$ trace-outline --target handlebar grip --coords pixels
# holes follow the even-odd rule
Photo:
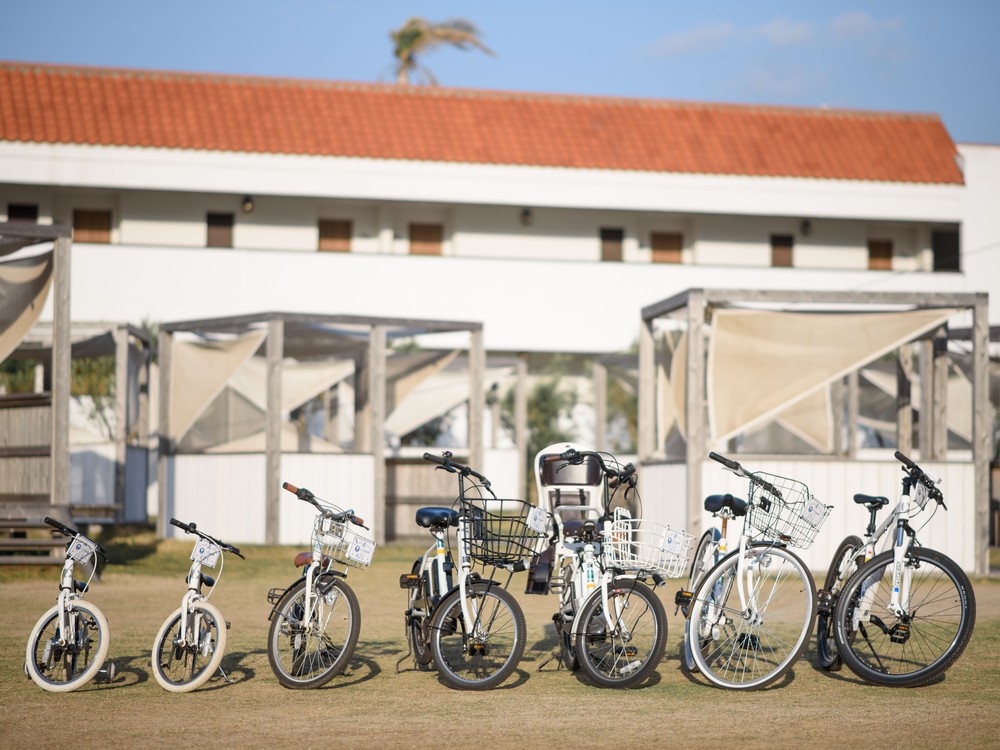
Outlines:
[[[895,458],[908,467],[912,469],[920,469],[913,461],[899,451],[897,449],[894,453]]]
[[[564,459],[562,454],[551,454],[543,457],[543,463],[553,463]]]
[[[288,482],[282,482],[282,488],[289,492],[293,494],[298,494],[299,488],[292,484]]]
[[[229,543],[228,547],[231,552],[241,557],[242,557],[241,553],[239,548],[234,545],[230,544]]]
[[[442,456],[439,456],[426,452],[422,455],[424,460],[444,466],[448,463],[447,459]]]
[[[722,464],[732,470],[736,470],[740,468],[740,464],[719,454],[718,454],[713,451],[709,453],[709,458]]]
[[[44,522],[63,533],[70,536],[74,536],[80,533],[57,520],[50,517],[46,516]]]
[[[195,528],[195,524],[188,524],[181,521],[175,518],[170,518],[170,524],[182,529],[186,532],[191,533],[194,528]]]

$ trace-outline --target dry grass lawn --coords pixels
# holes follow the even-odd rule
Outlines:
[[[269,587],[289,584],[293,576],[290,548],[248,548],[246,562],[229,556],[214,602],[232,624],[224,667],[234,684],[215,679],[196,693],[177,695],[165,692],[155,683],[148,664],[152,642],[160,623],[180,602],[189,545],[139,537],[117,547],[116,556],[128,562],[109,566],[89,597],[107,614],[112,630],[111,653],[121,672],[111,685],[92,684],[70,694],[51,694],[38,689],[22,672],[25,643],[34,621],[55,599],[58,569],[0,570],[3,596],[0,627],[7,635],[0,646],[1,746],[10,748],[83,746],[167,747],[202,746],[301,748],[328,746],[388,748],[468,746],[493,750],[548,747],[659,748],[681,743],[703,746],[740,733],[739,748],[832,747],[871,744],[907,748],[1000,747],[1000,580],[977,580],[978,620],[972,640],[961,660],[937,684],[914,690],[879,688],[862,683],[846,670],[828,675],[817,668],[812,648],[783,683],[758,693],[735,693],[712,688],[681,671],[678,658],[681,618],[673,613],[674,582],[660,590],[671,619],[667,655],[649,684],[630,691],[604,691],[552,664],[538,671],[557,644],[550,620],[556,597],[524,596],[521,577],[511,585],[528,618],[528,646],[519,673],[499,689],[482,693],[457,692],[441,685],[433,672],[416,672],[406,652],[402,615],[406,596],[397,583],[419,552],[414,548],[379,548],[372,568],[351,572],[348,580],[359,596],[363,615],[360,641],[350,671],[315,692],[282,689],[270,670],[265,650]]]

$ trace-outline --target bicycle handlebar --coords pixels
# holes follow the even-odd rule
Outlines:
[[[82,536],[88,539],[96,548],[99,553],[107,560],[107,556],[105,548],[79,531],[68,526],[57,520],[47,516],[42,520],[47,524],[64,535],[70,537]]]
[[[198,529],[195,522],[185,523],[175,518],[170,518],[170,524],[183,530],[187,533],[194,534],[200,537],[216,544],[221,548],[232,553],[245,560],[245,556],[241,554],[240,549],[234,545],[222,541]]]
[[[464,477],[471,476],[479,480],[486,489],[490,491],[491,483],[485,476],[468,466],[452,460],[452,454],[447,450],[440,456],[425,452],[422,459],[438,465],[436,468],[444,469],[450,473],[457,473]]]
[[[925,471],[907,456],[896,450],[894,453],[895,458],[901,462],[904,466],[904,472],[914,480],[918,481],[926,487],[930,496],[940,505],[947,510],[943,497],[943,494],[937,486],[941,481],[941,479],[932,475]]]
[[[781,491],[771,483],[744,468],[740,463],[714,452],[709,452],[709,458],[720,463],[739,476],[749,479],[751,482],[770,494],[779,499],[784,499]]]
[[[543,463],[551,463],[559,461],[565,461],[570,464],[580,464],[586,456],[592,456],[596,458],[609,481],[609,489],[615,489],[625,483],[631,488],[635,488],[637,481],[636,468],[631,462],[619,469],[608,467],[602,454],[597,451],[581,451],[571,448],[561,453],[549,455],[543,459]]]
[[[296,495],[300,500],[310,503],[315,507],[323,514],[339,522],[343,522],[348,521],[363,528],[368,529],[364,522],[363,518],[354,514],[352,510],[346,510],[339,513],[333,512],[328,508],[323,506],[313,492],[304,487],[300,488],[288,482],[282,482],[282,488],[291,493]]]

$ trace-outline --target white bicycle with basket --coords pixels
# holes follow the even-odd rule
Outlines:
[[[353,510],[342,510],[317,498],[310,490],[285,483],[282,487],[319,511],[313,523],[311,550],[296,554],[295,567],[305,567],[304,574],[287,588],[272,588],[268,594],[268,602],[272,605],[267,645],[269,663],[280,683],[288,689],[319,688],[344,671],[353,655],[360,631],[361,611],[356,595],[346,582],[347,570],[352,567],[363,568],[372,562],[376,546],[372,539],[358,530],[367,528]]]

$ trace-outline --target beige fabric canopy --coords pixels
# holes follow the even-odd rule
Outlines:
[[[708,352],[708,392],[709,424],[713,442],[719,442],[766,422],[803,400],[820,392],[830,383],[946,322],[954,311],[941,309],[898,312],[829,314],[821,313],[791,313],[754,310],[721,309],[714,312]],[[817,400],[813,405],[802,404],[799,415],[818,414],[823,408]],[[802,422],[793,411],[791,422],[801,428]],[[813,431],[821,435],[826,433],[826,427]]]
[[[44,307],[52,283],[54,264],[54,254],[50,252],[34,257],[0,263],[0,361],[4,360],[21,342],[38,319]]]
[[[286,358],[281,365],[281,407],[284,412],[296,409],[351,375],[354,371],[354,359],[328,362],[300,362]],[[229,380],[229,385],[265,413],[267,408],[267,363],[263,357],[252,357],[242,364]]]

